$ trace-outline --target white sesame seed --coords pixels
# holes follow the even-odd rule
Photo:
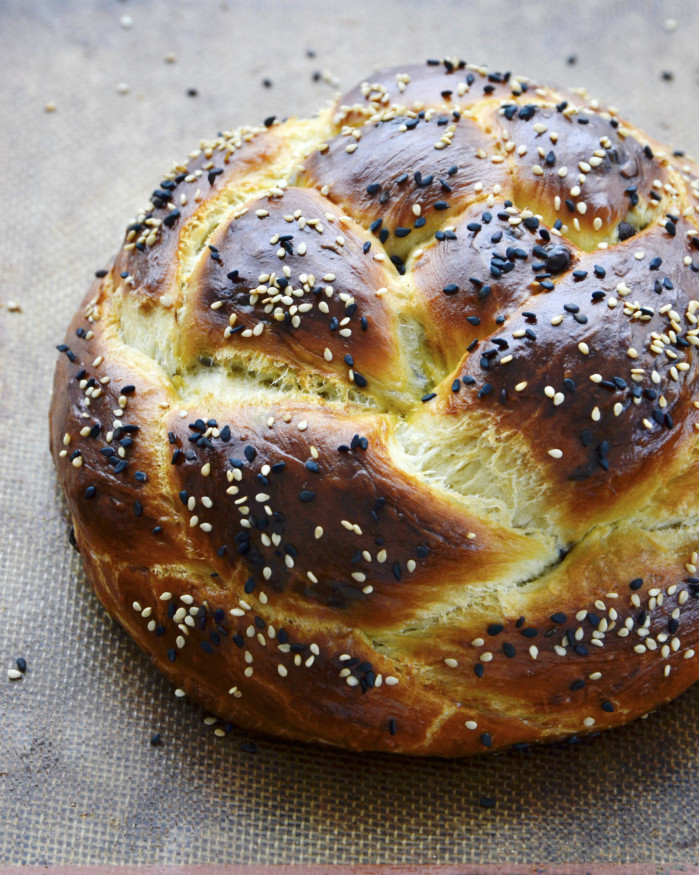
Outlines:
[[[397,677],[389,675],[384,679],[386,684],[389,686],[397,685],[399,683],[399,679]]]
[[[458,662],[456,659],[450,658],[445,658],[444,661],[445,665],[450,668],[454,668],[458,667]]]
[[[548,450],[548,454],[553,458],[558,459],[562,458],[563,454],[563,452],[559,449],[554,448]]]

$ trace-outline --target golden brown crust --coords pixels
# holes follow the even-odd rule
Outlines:
[[[660,147],[592,100],[454,62],[380,73],[316,119],[224,134],[164,178],[111,269],[93,285],[60,347],[51,412],[51,447],[88,577],[108,610],[179,689],[226,722],[282,736],[364,750],[455,756],[589,732],[625,723],[679,694],[699,675],[699,583],[697,557],[695,346],[699,344],[695,164]],[[542,136],[557,153],[533,172]],[[582,163],[582,183],[556,171]],[[435,210],[436,185],[449,195],[448,207]],[[556,200],[588,204],[574,215]]]

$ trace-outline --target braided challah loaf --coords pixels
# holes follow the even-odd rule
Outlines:
[[[681,693],[699,674],[699,616],[696,361],[699,336],[697,165],[653,141],[582,92],[564,93],[520,78],[448,60],[382,72],[312,119],[275,121],[220,134],[170,169],[130,227],[116,260],[95,282],[60,348],[51,414],[51,446],[87,574],[103,604],[184,694],[226,722],[276,735],[355,748],[453,756],[595,731],[627,722]]]

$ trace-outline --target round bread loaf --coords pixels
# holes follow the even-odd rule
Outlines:
[[[455,60],[381,72],[311,119],[268,120],[206,140],[166,174],[132,223],[113,265],[99,274],[60,345],[51,412],[51,447],[88,577],[105,607],[178,689],[224,722],[288,738],[365,750],[456,756],[616,727],[675,697],[699,677],[699,599],[697,498],[699,402],[694,400],[699,338],[698,173],[697,165],[653,140],[581,91],[566,92]]]

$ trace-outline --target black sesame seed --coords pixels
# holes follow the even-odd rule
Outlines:
[[[621,242],[632,237],[636,235],[636,229],[632,225],[627,222],[621,222],[618,228],[618,237]]]
[[[390,259],[398,271],[399,275],[405,275],[405,265],[403,261],[399,256],[395,255],[391,255]]]

